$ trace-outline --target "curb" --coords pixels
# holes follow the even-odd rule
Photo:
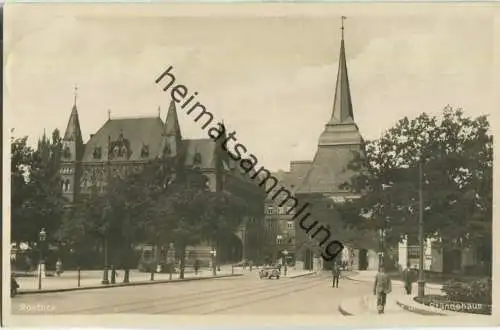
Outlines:
[[[352,281],[370,283],[368,282],[373,282],[373,281],[369,279],[363,280],[354,278],[351,276],[355,276],[359,274],[359,273],[348,276],[345,276],[345,278]],[[441,289],[442,285],[433,283],[426,283],[426,287],[430,289]],[[390,280],[394,283],[401,284],[399,285],[404,285],[404,282],[400,280]]]
[[[342,303],[340,303],[338,307],[338,311],[344,316],[353,316],[353,314],[348,312],[342,307]]]
[[[317,274],[316,272],[308,272],[310,273],[306,273],[292,276],[288,276],[288,278],[292,278],[290,279],[297,278],[307,276],[309,276]]]
[[[396,304],[404,310],[414,313],[422,315],[431,316],[447,316],[447,314],[432,311],[421,308],[414,307],[401,302],[402,301],[398,300],[397,299]]]
[[[356,273],[356,274],[345,276],[343,277],[346,279],[351,281],[360,282],[370,282],[368,281],[362,280],[353,278],[352,276],[355,276],[359,274],[360,273]]]
[[[52,293],[74,291],[92,290],[114,288],[118,287],[137,286],[148,285],[163,284],[179,282],[184,282],[204,280],[223,278],[232,277],[242,276],[244,274],[231,274],[227,275],[222,275],[216,276],[195,278],[179,279],[167,280],[149,281],[145,281],[125,283],[120,283],[104,285],[102,284],[98,286],[75,287],[71,288],[52,289],[40,290],[34,290],[18,291],[17,295],[36,294]]]

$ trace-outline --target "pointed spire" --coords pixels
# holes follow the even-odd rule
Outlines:
[[[82,134],[81,131],[76,103],[76,93],[75,91],[75,96],[74,103],[67,126],[64,137],[63,139],[69,141],[74,141],[78,143],[83,144]],[[75,86],[75,90],[76,92],[76,88]]]
[[[338,72],[336,86],[332,115],[329,123],[331,124],[346,123],[354,121],[351,96],[347,69],[344,39],[344,21],[347,17],[343,16],[341,18],[341,33],[342,35],[340,51]]]
[[[172,100],[169,107],[165,123],[165,134],[168,136],[175,136],[181,139],[181,132],[176,109],[175,102]]]
[[[73,108],[77,108],[76,102],[77,100],[77,96],[78,88],[76,84],[75,83],[74,92],[74,101]]]

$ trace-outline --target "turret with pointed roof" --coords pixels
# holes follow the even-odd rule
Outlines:
[[[76,104],[74,104],[70,115],[65,133],[63,140],[70,141],[74,141],[79,144],[83,144],[83,142],[81,130],[79,120],[78,112]]]
[[[164,157],[175,157],[181,154],[182,136],[179,123],[175,103],[173,99],[169,106],[166,118],[164,129],[164,137],[161,149]]]
[[[62,142],[61,177],[61,184],[62,194],[72,202],[78,189],[78,179],[79,169],[78,164],[81,160],[83,156],[85,146],[84,145],[80,126],[76,101],[76,86],[75,89],[75,94],[73,106]]]
[[[298,194],[318,193],[327,194],[347,193],[338,187],[349,179],[353,173],[347,169],[347,165],[352,159],[354,155],[354,151],[358,151],[363,141],[357,125],[354,121],[353,109],[347,68],[343,26],[342,27],[342,34],[336,86],[332,112],[331,117],[320,136],[317,151],[308,172],[297,191]]]

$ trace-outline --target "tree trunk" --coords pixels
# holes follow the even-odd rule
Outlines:
[[[185,255],[186,247],[184,246],[180,249],[179,253],[180,261],[179,269],[180,267],[179,279],[184,279],[185,261]]]

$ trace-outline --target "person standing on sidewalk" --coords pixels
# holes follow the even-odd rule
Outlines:
[[[56,274],[58,277],[62,274],[63,270],[62,260],[59,257],[56,263]]]
[[[387,295],[392,291],[392,286],[391,281],[388,275],[386,274],[383,266],[381,266],[378,273],[376,274],[375,279],[373,292],[377,297],[377,309],[379,314],[384,313],[384,309],[386,304]]]
[[[333,264],[332,273],[332,288],[338,288],[338,285],[341,271],[339,265],[336,263]]]
[[[407,265],[407,268],[403,270],[403,278],[405,290],[407,295],[410,295],[412,291],[413,273],[412,269],[410,267],[409,262]]]
[[[201,262],[197,259],[195,259],[194,262],[194,269],[195,275],[199,275],[198,274],[200,263]]]

